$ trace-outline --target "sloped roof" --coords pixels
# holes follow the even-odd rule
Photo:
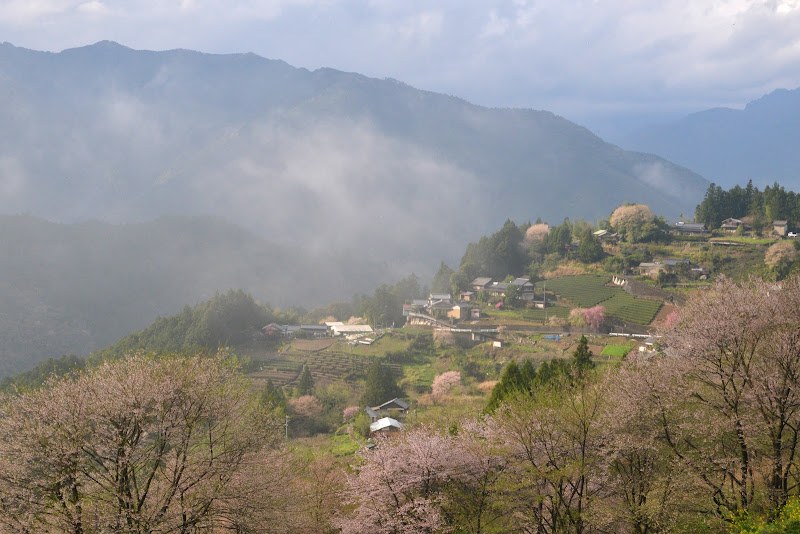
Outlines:
[[[492,279],[493,278],[487,277],[478,277],[472,281],[471,284],[473,286],[485,286],[490,283],[491,283]]]
[[[392,418],[386,417],[370,424],[370,432],[373,432],[390,429],[402,430],[404,427],[400,422]]]
[[[373,408],[376,410],[379,410],[391,408],[399,408],[403,410],[407,410],[411,406],[406,402],[399,398],[394,398],[394,399],[387,401],[382,404]]]
[[[365,332],[371,332],[374,330],[368,325],[334,325],[330,328],[337,334],[360,333]]]
[[[694,231],[707,231],[705,224],[701,223],[693,223],[679,222],[674,225],[674,228],[679,229]]]

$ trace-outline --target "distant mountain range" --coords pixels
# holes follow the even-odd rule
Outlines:
[[[747,104],[744,109],[717,108],[692,114],[680,120],[637,130],[621,143],[628,148],[657,154],[697,172],[712,181],[727,188],[737,184],[744,185],[751,178],[755,184],[762,186],[776,181],[792,190],[800,190],[800,88],[792,90],[780,89]]]
[[[443,259],[456,266],[466,244],[499,227],[508,218],[521,222],[539,217],[558,224],[566,217],[603,218],[624,201],[649,203],[655,212],[669,217],[692,212],[709,184],[699,175],[655,156],[621,150],[572,122],[545,111],[482,108],[454,97],[418,90],[395,80],[378,80],[328,69],[309,71],[251,54],[211,55],[183,50],[161,52],[137,51],[108,41],[52,54],[1,44],[0,52],[0,213],[25,215],[0,218],[0,336],[7,369],[19,370],[33,360],[70,352],[85,353],[149,323],[156,314],[171,314],[217,290],[240,287],[275,305],[299,304],[309,307],[364,292],[414,272],[426,279]]]
[[[566,217],[604,218],[623,201],[644,202],[666,217],[692,211],[708,184],[699,176],[658,157],[623,151],[571,122],[545,111],[482,108],[453,97],[421,91],[394,80],[379,80],[328,69],[309,71],[251,54],[211,55],[182,50],[160,52],[136,51],[109,41],[52,54],[0,44],[0,177],[0,213],[26,212],[60,222],[96,218],[119,223],[173,213],[220,215],[279,241],[303,243],[314,251],[355,244],[402,268],[459,253],[467,240],[497,227],[508,217],[520,221],[538,217],[557,222]]]

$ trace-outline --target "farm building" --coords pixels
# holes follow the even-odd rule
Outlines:
[[[331,330],[334,336],[351,335],[372,333],[373,329],[368,325],[355,325],[335,324],[335,323],[331,326]]]
[[[480,291],[484,289],[492,283],[492,278],[488,277],[477,277],[471,282],[471,286],[474,291]]]
[[[786,237],[788,232],[788,222],[784,220],[773,220],[773,233],[782,237]]]
[[[385,417],[380,419],[375,422],[370,424],[370,434],[381,433],[390,433],[400,431],[404,429],[404,426],[398,421],[389,417]]]
[[[704,223],[689,223],[680,221],[682,222],[678,222],[672,227],[671,232],[676,234],[683,235],[705,235],[711,232],[709,232]]]

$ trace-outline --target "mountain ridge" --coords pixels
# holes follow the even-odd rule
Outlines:
[[[719,107],[693,113],[679,120],[640,129],[627,137],[623,143],[627,148],[655,153],[694,170],[714,182],[726,187],[745,183],[751,179],[759,186],[780,182],[791,189],[800,189],[800,154],[797,150],[796,133],[800,128],[800,88],[794,89],[778,89],[748,103],[741,109]]]

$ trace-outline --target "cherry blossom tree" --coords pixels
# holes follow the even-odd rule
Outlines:
[[[375,449],[360,452],[361,465],[355,466],[356,472],[348,478],[354,514],[340,517],[336,523],[344,534],[361,533],[406,533],[458,531],[480,533],[503,518],[506,514],[494,504],[498,502],[499,490],[496,482],[507,462],[496,445],[497,441],[484,423],[474,422],[463,424],[456,435],[425,426],[417,427],[398,436],[377,438]]]
[[[380,534],[392,534],[436,532],[445,524],[440,505],[440,491],[455,467],[452,451],[452,436],[434,432],[426,426],[405,432],[399,436],[378,436],[374,450],[363,450],[360,454],[361,463],[354,474],[347,478],[352,496],[351,501],[356,507],[352,516],[340,519],[337,523],[344,534],[371,533]]]
[[[600,470],[604,475],[604,486],[601,498],[594,501],[595,506],[590,519],[593,524],[608,532],[630,532],[642,534],[680,530],[675,526],[688,516],[687,510],[708,510],[707,503],[701,497],[705,492],[702,482],[675,452],[669,443],[677,438],[674,434],[665,432],[663,421],[677,416],[681,398],[675,394],[681,375],[667,358],[640,358],[635,355],[623,363],[619,369],[603,378],[606,407],[601,416],[603,450],[600,456]]]
[[[348,421],[352,420],[359,412],[362,409],[358,406],[349,406],[343,410],[343,420]]]
[[[185,532],[213,524],[220,510],[216,502],[240,471],[274,442],[277,435],[275,422],[256,399],[230,359],[221,354],[211,358],[152,358],[141,355],[103,364],[79,376],[50,382],[43,389],[4,399],[0,408],[0,511],[0,521],[13,531],[48,532]]]
[[[506,455],[516,460],[505,469],[507,488],[515,497],[506,504],[518,519],[517,527],[525,532],[572,532],[579,534],[588,531],[587,513],[590,504],[598,492],[602,478],[599,467],[598,454],[602,434],[599,420],[604,405],[602,391],[597,383],[584,383],[569,390],[565,386],[538,389],[532,396],[521,397],[515,402],[503,405],[496,416],[497,431],[507,447]]]
[[[318,399],[310,395],[303,395],[303,396],[290,400],[289,405],[295,413],[304,417],[312,417],[321,414],[323,409],[322,405]]]
[[[594,329],[598,329],[604,324],[606,317],[606,309],[601,305],[597,305],[593,307],[583,310],[582,314],[587,326]]]
[[[452,390],[461,385],[461,374],[457,371],[448,371],[435,377],[432,383],[432,392],[431,396],[434,402],[441,402]]]
[[[524,242],[527,246],[536,241],[543,241],[549,232],[550,229],[548,224],[544,223],[537,223],[528,228],[525,233]]]
[[[712,493],[715,504],[721,509],[736,512],[752,509],[765,497],[775,509],[785,504],[788,494],[797,487],[798,477],[797,453],[800,424],[800,392],[796,386],[800,376],[800,280],[796,277],[782,283],[772,283],[755,280],[739,284],[724,279],[695,297],[681,312],[678,324],[667,333],[668,352],[674,360],[673,366],[683,369],[683,380],[675,387],[680,387],[682,414],[670,421],[665,421],[665,433],[671,433],[674,450],[699,473]]]

